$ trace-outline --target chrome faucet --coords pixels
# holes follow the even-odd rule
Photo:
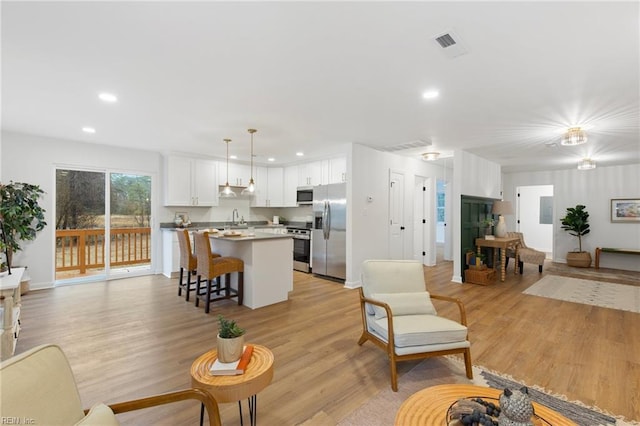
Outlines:
[[[237,209],[234,208],[232,214],[232,226],[236,225],[236,218],[239,218],[239,214]]]

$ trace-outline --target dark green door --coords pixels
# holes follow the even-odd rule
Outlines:
[[[484,235],[484,228],[481,224],[484,219],[493,217],[491,211],[494,199],[461,195],[461,251],[460,256],[461,262],[461,276],[464,277],[464,271],[467,267],[465,259],[465,254],[469,251],[476,251],[475,239]],[[485,253],[491,267],[490,253]]]

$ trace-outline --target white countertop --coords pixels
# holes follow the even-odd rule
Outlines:
[[[264,240],[277,239],[292,238],[292,236],[288,234],[275,234],[269,233],[255,232],[254,235],[250,235],[248,232],[244,231],[237,236],[225,236],[224,233],[210,233],[209,236],[210,238],[214,238],[218,240],[239,241],[245,241]]]

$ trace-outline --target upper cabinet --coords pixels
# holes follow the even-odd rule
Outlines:
[[[256,185],[256,192],[252,202],[252,206],[257,207],[280,207],[284,206],[284,201],[283,196],[284,192],[283,187],[284,189],[284,169],[280,167],[256,167],[256,174],[254,177]]]
[[[328,160],[328,183],[339,183],[346,182],[347,168],[347,162],[346,157],[337,157]]]
[[[248,186],[251,175],[251,170],[249,165],[234,163],[228,163],[228,183],[232,186]],[[226,161],[220,161],[218,164],[218,181],[220,185],[225,185],[227,181],[227,165]]]
[[[298,165],[298,186],[312,186],[319,185],[323,183],[323,166],[322,161],[313,161],[315,162],[304,163]]]
[[[296,165],[284,167],[283,188],[284,193],[283,196],[283,207],[296,207],[297,205],[296,194],[297,196],[298,178],[298,166]]]
[[[167,206],[201,206],[208,207],[218,205],[217,192],[218,194],[217,171],[217,165],[215,161],[204,160],[178,156],[167,156],[165,159],[165,200],[164,204]]]

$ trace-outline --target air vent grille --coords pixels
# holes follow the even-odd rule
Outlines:
[[[409,142],[396,145],[389,146],[377,148],[381,151],[390,152],[420,148],[426,147],[431,145],[432,142],[419,139],[419,140]]]
[[[436,38],[436,40],[440,45],[443,49],[448,47],[456,44],[456,42],[450,34],[445,34],[441,36]]]

